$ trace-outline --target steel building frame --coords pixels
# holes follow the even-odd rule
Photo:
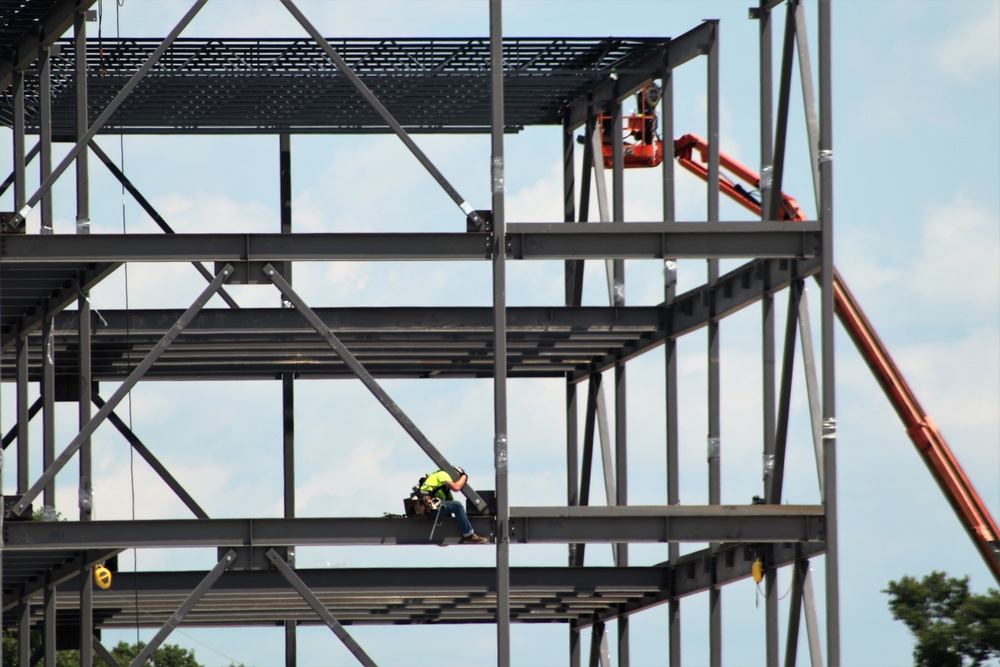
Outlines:
[[[510,622],[566,623],[570,664],[581,664],[581,632],[592,631],[590,664],[607,663],[607,623],[617,621],[618,664],[629,665],[629,615],[667,602],[669,610],[669,663],[680,664],[681,597],[708,592],[711,662],[722,664],[721,590],[763,564],[767,602],[766,663],[779,664],[777,569],[789,566],[794,587],[784,659],[794,665],[801,616],[805,617],[813,665],[823,662],[808,559],[824,555],[826,663],[840,665],[835,384],[833,357],[832,162],[829,0],[818,0],[818,96],[814,96],[801,1],[761,0],[751,13],[760,26],[762,220],[724,223],[719,216],[719,23],[709,20],[674,39],[509,38],[503,34],[501,0],[490,0],[490,38],[325,40],[290,0],[281,0],[312,38],[243,40],[179,38],[181,31],[207,0],[198,0],[164,41],[105,38],[101,51],[87,35],[86,15],[95,0],[0,0],[5,22],[0,34],[0,88],[11,102],[0,118],[13,132],[13,170],[1,190],[13,187],[15,205],[0,235],[0,380],[16,385],[16,419],[5,419],[3,445],[16,461],[17,493],[6,492],[2,524],[2,627],[43,630],[45,664],[53,664],[55,645],[91,646],[114,665],[98,638],[100,628],[135,627],[135,609],[93,587],[90,569],[130,547],[218,546],[218,564],[208,572],[118,572],[115,576],[137,590],[147,622],[161,629],[135,664],[143,662],[176,625],[285,625],[287,665],[295,665],[295,626],[325,623],[362,664],[375,664],[345,628],[360,623],[495,623],[498,665],[510,665]],[[467,486],[475,529],[495,541],[496,568],[361,570],[295,569],[293,545],[406,545],[457,542],[458,535],[446,529],[428,539],[426,524],[413,519],[296,518],[292,405],[295,379],[359,378],[438,466],[455,471],[378,383],[396,378],[493,378],[495,506]],[[212,519],[114,411],[131,387],[145,379],[246,379],[281,378],[284,406],[284,518]],[[118,110],[115,132],[139,134],[267,134],[280,136],[282,210],[280,234],[176,234],[95,141]],[[455,233],[291,233],[290,134],[395,133],[458,206],[465,229]],[[709,152],[707,217],[697,222],[676,222],[673,162],[662,163],[663,221],[625,222],[622,136],[612,137],[611,196],[600,194],[601,225],[587,225],[592,177],[604,193],[597,115],[622,123],[622,101],[655,79],[663,90],[663,137],[673,137],[673,70],[692,62],[705,64]],[[493,306],[477,308],[311,308],[291,287],[294,263],[369,259],[491,262]],[[760,504],[720,505],[720,400],[719,331],[726,316],[760,302],[763,336],[764,485]],[[511,507],[508,499],[507,380],[534,377],[565,379],[567,502],[563,508]],[[160,521],[94,521],[91,512],[91,434],[108,419],[181,498],[195,518]],[[667,498],[662,506],[628,506],[626,362],[662,346],[665,354]],[[532,125],[562,126],[565,224],[507,223],[504,210],[504,137]],[[679,504],[677,340],[700,328],[708,330],[708,504]],[[186,310],[101,311],[102,326],[95,329],[88,291],[129,261],[192,262],[209,283]],[[488,210],[474,210],[410,139],[411,133],[490,133],[492,201]],[[802,344],[822,499],[818,506],[781,504],[794,352]],[[792,61],[799,54],[818,213],[816,221],[788,222],[778,218],[790,102]],[[103,163],[165,232],[161,235],[90,235],[89,154]],[[509,307],[506,302],[507,262],[565,259],[565,305],[541,308]],[[625,305],[624,261],[663,259],[667,279],[661,306]],[[34,508],[55,509],[54,477],[73,458],[80,461],[80,520],[54,524],[28,520]],[[73,167],[77,183],[77,234],[52,234],[50,185]],[[510,567],[511,544],[567,543],[567,567]],[[225,292],[225,284],[271,283],[284,299],[283,309],[243,309]],[[581,307],[584,260],[605,260],[609,279],[609,307]],[[821,281],[821,348],[815,356],[802,284],[810,276]],[[57,450],[54,432],[55,403],[78,404],[79,434]],[[676,260],[707,259],[705,284],[678,295]],[[773,89],[771,14],[783,3],[787,11],[778,89]],[[28,478],[28,422],[42,415],[44,473]],[[649,567],[629,564],[629,543],[668,543],[669,559]],[[604,459],[609,506],[591,506],[590,487],[595,455]],[[615,567],[584,567],[585,544],[614,544]],[[785,289],[789,303],[778,377],[774,295]],[[38,155],[41,187],[29,194],[24,170]],[[574,133],[585,132],[581,183],[576,183]],[[749,257],[749,263],[720,276],[719,259]],[[71,142],[69,154],[53,167],[52,143]],[[25,230],[25,217],[39,206],[41,233]],[[680,542],[707,543],[708,548],[681,557]],[[101,397],[99,382],[121,382],[112,396]],[[608,432],[606,394],[615,412],[614,433]],[[219,293],[231,308],[204,308]],[[27,642],[21,642],[20,664],[29,665]],[[72,24],[73,40],[58,41]],[[92,76],[100,68],[118,76]]]

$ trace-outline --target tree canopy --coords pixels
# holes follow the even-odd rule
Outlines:
[[[914,664],[918,667],[962,667],[966,665],[978,666],[993,658],[1000,658],[1000,591],[990,588],[985,595],[971,594],[968,588],[968,578],[949,578],[946,573],[933,572],[919,581],[907,575],[897,581],[890,581],[887,588],[881,591],[890,595],[889,607],[894,619],[903,621],[915,637]]]
[[[170,644],[165,644],[156,649],[146,664],[155,667],[204,667],[195,660],[195,652]],[[121,640],[110,652],[120,665],[128,665],[147,645],[143,642],[129,644]],[[15,631],[8,631],[3,633],[3,667],[18,667],[18,639]],[[76,650],[56,651],[56,667],[79,667],[81,660],[80,652]],[[39,650],[42,644],[41,633],[36,631],[31,634],[32,653]],[[93,664],[103,666],[106,662],[94,652]]]

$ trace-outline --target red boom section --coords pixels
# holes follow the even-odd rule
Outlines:
[[[911,389],[838,272],[834,269],[834,297],[836,313],[906,427],[907,433],[996,578],[1000,582],[1000,530],[954,456],[944,438],[931,418],[923,410]],[[707,181],[707,143],[696,135],[688,134],[675,140],[675,157],[681,166]],[[761,215],[761,205],[752,192],[720,173],[720,190],[757,215]],[[719,156],[720,166],[756,189],[761,185],[757,174],[720,152]],[[806,220],[795,199],[783,193],[779,217],[783,220]],[[694,160],[696,151],[702,161]]]

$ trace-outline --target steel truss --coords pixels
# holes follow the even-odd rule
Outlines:
[[[17,384],[16,422],[3,437],[4,450],[16,442],[17,492],[6,497],[2,521],[2,627],[43,628],[46,665],[53,659],[57,635],[113,661],[94,631],[135,624],[135,608],[92,586],[91,567],[131,547],[215,546],[219,562],[208,572],[116,573],[139,595],[145,621],[161,630],[134,665],[146,659],[177,625],[285,625],[286,664],[295,665],[295,625],[324,623],[362,664],[375,664],[344,626],[365,623],[495,623],[499,665],[510,665],[510,622],[566,623],[570,663],[581,664],[581,632],[591,629],[590,665],[609,663],[606,623],[617,623],[618,664],[629,665],[629,615],[668,603],[670,664],[680,664],[681,598],[708,593],[711,662],[722,664],[721,590],[764,564],[767,613],[766,663],[779,664],[776,572],[787,565],[794,583],[784,661],[794,665],[800,618],[805,617],[812,664],[823,664],[809,559],[824,555],[826,662],[840,664],[833,330],[832,197],[829,0],[819,0],[819,97],[815,100],[801,2],[788,0],[775,117],[770,20],[780,1],[762,0],[751,13],[760,25],[762,173],[771,174],[758,222],[719,220],[719,23],[710,20],[674,39],[504,37],[500,0],[490,0],[489,38],[326,40],[290,0],[280,0],[310,35],[310,39],[206,40],[178,37],[206,0],[198,0],[164,41],[88,39],[85,14],[94,1],[0,0],[0,14],[12,16],[0,36],[0,87],[13,102],[0,116],[13,131],[13,172],[0,189],[14,188],[15,210],[0,221],[0,380]],[[295,380],[359,378],[438,467],[455,469],[380,386],[382,378],[478,377],[493,378],[495,507],[471,518],[475,529],[495,541],[496,568],[330,570],[296,569],[293,545],[404,545],[456,543],[451,525],[427,536],[427,524],[408,519],[295,518],[293,399]],[[114,411],[134,384],[149,379],[275,379],[283,380],[285,513],[282,518],[213,519]],[[96,138],[119,109],[115,133],[278,134],[281,144],[282,221],[279,234],[177,234],[101,149]],[[290,134],[394,132],[461,210],[466,232],[421,234],[292,234]],[[652,81],[662,85],[664,137],[673,137],[673,70],[699,61],[707,66],[708,219],[676,221],[672,160],[662,163],[663,215],[660,221],[624,220],[624,141],[612,132],[609,198],[597,116],[622,124],[622,101]],[[491,262],[494,302],[487,308],[313,308],[292,289],[292,267],[301,261],[412,260]],[[720,332],[726,316],[759,302],[763,328],[764,482],[761,505],[720,505]],[[566,398],[567,504],[563,508],[511,507],[508,498],[507,379],[522,377],[563,378]],[[90,436],[109,419],[194,514],[195,519],[119,522],[92,520]],[[628,506],[627,362],[661,346],[665,354],[667,490],[664,506]],[[504,136],[532,124],[563,127],[565,224],[506,223],[504,212]],[[709,334],[708,504],[692,506],[679,503],[677,340],[702,328]],[[88,291],[127,261],[191,262],[209,284],[186,311],[102,312],[95,328]],[[796,329],[800,330],[822,502],[814,507],[781,504]],[[490,132],[492,200],[488,211],[475,210],[409,137],[417,133]],[[793,58],[799,52],[817,203],[817,221],[778,221]],[[92,151],[164,231],[163,235],[89,235],[88,156]],[[506,304],[506,263],[565,259],[566,300],[562,307],[518,308]],[[625,259],[663,259],[666,278],[663,303],[652,308],[625,305]],[[74,457],[80,464],[80,520],[53,524],[27,520],[35,507],[54,510],[54,477]],[[52,234],[51,185],[73,166],[77,177],[77,234]],[[568,544],[568,567],[510,567],[510,547],[530,543]],[[224,289],[226,282],[273,284],[284,308],[243,310]],[[609,280],[609,306],[581,307],[584,260],[604,260]],[[79,434],[57,454],[53,419],[57,400],[79,405]],[[802,283],[814,275],[821,280],[819,374]],[[706,283],[682,295],[676,291],[676,261],[707,259]],[[28,422],[40,413],[43,421],[43,473],[33,481],[28,474]],[[644,567],[629,563],[629,543],[667,543],[668,560]],[[776,377],[775,293],[790,292],[780,377]],[[615,568],[584,567],[585,545],[613,544]],[[604,468],[606,506],[591,505],[590,485],[596,456]],[[29,196],[24,170],[38,155],[42,185]],[[601,225],[586,225],[592,178],[597,186]],[[579,189],[574,172],[576,131],[586,134]],[[54,141],[72,142],[69,154],[53,169],[50,155]],[[40,206],[41,234],[25,233],[26,217]],[[581,452],[578,396],[585,385],[587,395]],[[101,380],[123,383],[106,401],[97,392]],[[709,544],[702,551],[680,556],[681,542]],[[229,310],[203,307],[214,293],[225,299]],[[720,276],[719,259],[748,260]],[[468,500],[483,510],[487,501],[466,486]],[[304,352],[314,360],[307,372],[293,362]],[[29,384],[38,382],[41,396],[29,407]],[[38,134],[38,143],[26,151],[26,135]],[[74,39],[56,43],[72,24]],[[609,430],[607,395],[616,416]],[[31,660],[22,641],[21,665]]]

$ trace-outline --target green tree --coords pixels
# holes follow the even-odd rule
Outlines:
[[[146,664],[155,667],[204,667],[195,660],[194,652],[171,644],[164,644],[155,651]],[[5,631],[3,635],[3,667],[17,667],[19,642],[16,631]],[[110,651],[120,665],[128,665],[147,645],[143,642],[131,645],[121,641]],[[56,656],[57,667],[78,667],[81,663],[79,650],[57,651]],[[42,647],[42,633],[37,631],[31,633],[32,653]],[[94,652],[93,665],[104,667],[105,661]]]
[[[949,578],[945,573],[933,572],[919,581],[906,575],[897,582],[890,581],[887,589],[881,591],[890,595],[889,608],[895,620],[902,620],[917,639],[913,654],[915,665],[919,667],[961,667],[966,664],[977,666],[992,658],[1000,657],[1000,591],[990,588],[985,595],[969,594],[967,578]]]

